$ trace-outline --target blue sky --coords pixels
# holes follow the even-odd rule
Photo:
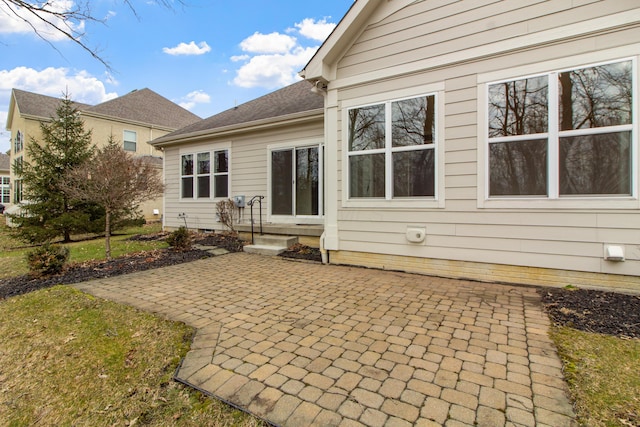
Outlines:
[[[70,22],[84,33],[83,42],[99,51],[100,56],[108,62],[110,70],[68,39],[42,33],[46,41],[10,16],[4,3],[0,2],[0,135],[0,152],[6,152],[10,147],[10,134],[5,129],[11,89],[15,88],[57,97],[68,89],[73,100],[95,104],[123,95],[135,89],[149,88],[205,118],[294,82],[299,71],[352,4],[352,0],[326,0],[320,4],[299,1],[257,0],[185,0],[169,9],[151,1],[132,1],[138,16],[121,0],[90,0],[93,16],[105,19],[105,23],[87,22]],[[53,5],[62,8],[74,7],[80,0],[53,0]]]

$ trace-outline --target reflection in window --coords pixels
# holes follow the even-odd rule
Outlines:
[[[435,154],[436,128],[435,95],[430,95],[389,102],[374,106],[349,109],[349,198],[381,198],[388,199],[404,197],[435,197]],[[390,135],[384,133],[384,129],[391,129]]]
[[[208,198],[210,195],[210,153],[206,152],[207,153],[197,153],[197,198]]]
[[[181,198],[193,198],[193,191],[194,187],[193,176],[194,169],[193,164],[193,154],[187,155],[182,155],[181,159]]]
[[[214,197],[228,197],[229,172],[228,157],[228,150],[214,151]]]
[[[632,123],[633,89],[631,60],[615,63],[553,73],[543,76],[490,85],[488,93],[489,179],[489,196],[506,196],[547,195],[552,198],[577,195],[631,195]],[[557,103],[557,116],[551,117],[550,103]],[[549,188],[558,188],[549,194],[548,176],[557,181]],[[546,81],[556,82],[557,90],[549,91]],[[551,159],[557,159],[557,163],[550,164]],[[549,93],[554,93],[553,99],[549,99]]]
[[[125,130],[123,136],[124,134],[124,142],[123,146],[125,151],[129,151],[134,152],[137,150],[137,134],[135,131],[131,131]]]

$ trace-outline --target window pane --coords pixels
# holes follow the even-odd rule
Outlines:
[[[490,143],[490,196],[521,195],[547,195],[547,139],[499,143]]]
[[[632,66],[630,61],[570,71],[559,74],[559,100],[560,130],[567,130],[631,124],[632,100]]]
[[[182,178],[182,198],[193,198],[193,179],[192,177],[188,177],[186,178]]]
[[[277,215],[293,215],[293,150],[284,150],[282,151],[273,151],[271,157],[272,165],[272,173],[271,194],[272,198],[271,207],[272,214]]]
[[[197,153],[198,169],[198,174],[209,174],[210,172],[210,154],[208,153],[199,153],[198,155]]]
[[[394,193],[394,197],[435,196],[434,169],[434,150],[428,150],[419,150],[393,153]]]
[[[214,197],[228,197],[228,175],[218,175],[214,177],[215,193]]]
[[[560,138],[560,195],[631,195],[631,132],[614,133]]]
[[[295,150],[296,156],[296,185],[295,189],[296,193],[296,215],[318,215],[319,209],[318,202],[319,198],[318,161],[318,147],[302,148]]]
[[[382,152],[381,154],[376,154],[353,156],[349,157],[350,191],[350,198],[385,198],[385,156]]]
[[[380,149],[385,147],[385,106],[382,104],[373,106],[352,109],[348,111],[349,117],[349,151],[358,151],[376,149]]]
[[[430,144],[433,144],[435,131],[435,96],[429,96],[399,101],[392,103],[392,146],[397,147]]]
[[[217,151],[214,153],[215,163],[215,170],[214,168],[215,173],[219,173],[228,172],[228,153],[227,149],[222,151]]]
[[[182,158],[182,174],[183,176],[188,175],[193,175],[193,155],[183,155]]]
[[[543,76],[490,85],[489,90],[489,137],[497,137],[543,133],[548,132],[548,80],[547,76]]]
[[[197,193],[197,197],[200,198],[208,198],[210,194],[210,176],[206,175],[208,176],[201,176],[197,178],[198,182]]]

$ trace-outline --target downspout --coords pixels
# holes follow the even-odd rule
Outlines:
[[[322,264],[328,264],[328,252],[325,248],[325,233],[324,231],[320,237],[320,240],[319,245],[320,243],[320,248]]]

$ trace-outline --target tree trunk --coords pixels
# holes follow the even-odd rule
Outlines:
[[[111,246],[110,242],[111,232],[111,223],[110,225],[111,214],[109,209],[106,210],[105,221],[105,249],[107,261],[111,259]]]

